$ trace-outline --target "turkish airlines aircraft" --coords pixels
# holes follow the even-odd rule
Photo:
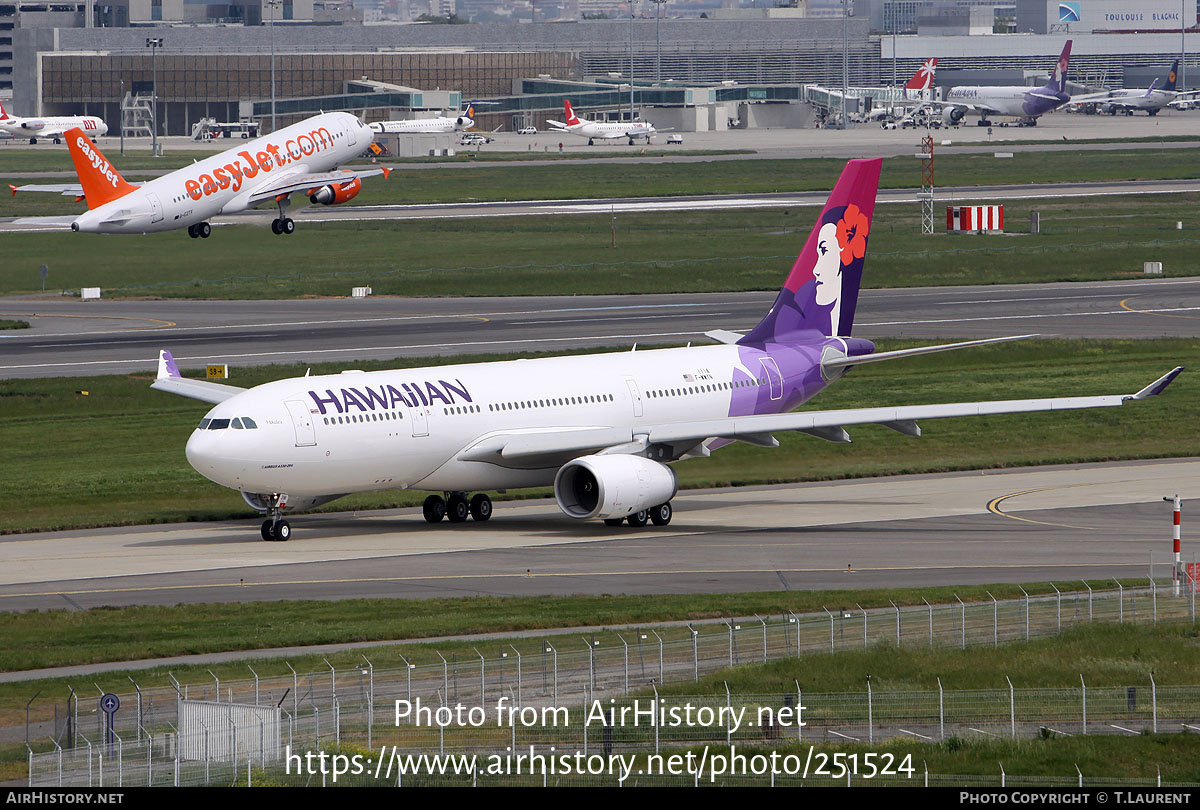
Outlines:
[[[1037,118],[1071,101],[1071,97],[1066,91],[1066,76],[1073,40],[1067,40],[1048,83],[1040,88],[1017,86],[957,86],[950,89],[944,101],[932,101],[928,103],[941,109],[944,124],[957,124],[971,111],[979,114],[978,126],[989,126],[991,116],[1018,117],[1031,124],[1036,124]]]
[[[28,137],[30,144],[36,144],[39,137],[52,139],[54,143],[58,144],[67,131],[74,128],[79,128],[89,137],[93,139],[106,134],[108,130],[106,123],[98,117],[90,116],[13,117],[9,115],[0,103],[0,129],[14,137]]]
[[[441,116],[428,119],[416,119],[378,122],[368,125],[374,133],[398,134],[437,133],[469,130],[474,126],[475,106],[476,102],[470,102],[463,113],[456,117],[447,117]]]
[[[215,403],[186,443],[186,459],[204,477],[241,492],[247,504],[268,514],[260,529],[263,539],[286,540],[292,533],[283,513],[311,508],[352,492],[386,489],[430,490],[423,512],[429,522],[489,519],[493,504],[483,491],[552,485],[558,506],[570,517],[639,526],[669,523],[678,481],[669,463],[687,457],[703,457],[734,440],[770,448],[778,444],[773,432],[797,431],[832,442],[849,442],[845,426],[878,424],[916,438],[920,419],[1117,406],[1160,394],[1182,369],[1178,367],[1134,394],[791,412],[857,365],[1016,339],[1001,338],[883,352],[865,339],[850,337],[882,161],[857,159],[848,163],[770,311],[748,335],[719,330],[707,333],[718,345],[303,377],[275,381],[248,390],[182,377],[169,352],[161,351],[155,389]]]
[[[128,184],[79,128],[67,132],[68,145],[80,184],[10,186],[14,195],[19,191],[53,192],[86,199],[89,210],[71,221],[71,231],[91,233],[147,233],[187,228],[189,236],[207,238],[212,231],[207,219],[220,214],[236,213],[263,204],[275,204],[280,214],[271,224],[275,234],[292,234],[295,222],[285,215],[292,193],[305,193],[312,204],[334,205],[356,197],[363,178],[390,173],[390,168],[338,169],[338,165],[358,157],[374,139],[372,131],[351,114],[337,112],[318,115],[187,166],[140,185]]]
[[[635,138],[646,138],[648,143],[650,136],[659,131],[649,122],[622,123],[618,122],[608,123],[594,122],[579,118],[574,112],[568,99],[564,101],[566,123],[547,120],[547,124],[558,131],[588,138],[588,146],[593,145],[594,139],[615,139],[626,138],[632,147]]]

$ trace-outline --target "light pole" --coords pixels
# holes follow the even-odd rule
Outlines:
[[[274,10],[282,4],[282,0],[265,0],[265,5],[269,7],[271,11],[268,22],[270,46],[270,73],[271,95],[271,131],[276,131],[276,86],[275,63],[275,53],[273,35],[273,25],[275,17]]]
[[[157,84],[156,61],[156,53],[159,48],[163,46],[164,39],[160,37],[147,37],[145,46],[150,48],[152,53],[152,153],[155,157],[159,155],[157,144],[157,130],[158,126],[157,117]]]
[[[635,7],[636,0],[630,0],[629,56],[630,107],[630,112],[629,123],[632,128],[634,120],[634,73],[633,50],[633,38]]]
[[[661,11],[662,7],[668,0],[651,0],[656,6],[656,81],[661,83],[661,51],[660,28]]]
[[[843,78],[841,98],[841,119],[839,128],[843,130],[847,128],[846,109],[846,95],[848,91],[848,35],[847,31],[849,10],[849,0],[842,0],[843,12]]]

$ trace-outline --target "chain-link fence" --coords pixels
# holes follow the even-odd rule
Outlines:
[[[474,659],[439,655],[439,663],[377,670],[366,657],[358,667],[269,677],[181,684],[120,695],[123,710],[113,713],[111,731],[98,699],[74,695],[48,754],[29,753],[29,785],[118,785],[227,783],[246,776],[248,762],[262,768],[280,759],[282,747],[364,744],[369,749],[385,744],[406,752],[487,751],[531,746],[567,749],[656,750],[665,745],[765,743],[790,737],[802,741],[873,741],[897,736],[936,741],[956,734],[1021,738],[1038,733],[1129,733],[1200,730],[1200,686],[1139,684],[1091,689],[1084,683],[1053,689],[952,690],[880,692],[865,684],[861,691],[821,694],[798,691],[785,695],[671,697],[667,707],[687,700],[714,709],[739,705],[752,713],[805,706],[803,729],[776,722],[733,730],[713,724],[620,726],[605,737],[595,725],[559,724],[553,712],[603,701],[613,711],[627,704],[627,695],[741,664],[869,647],[881,643],[908,646],[979,646],[1052,635],[1087,622],[1195,622],[1196,582],[1185,579],[1181,588],[1149,578],[1146,587],[1064,592],[1015,599],[874,609],[846,608],[814,614],[726,620],[720,625],[662,626],[617,636],[618,644],[560,637],[541,642],[535,655],[513,647],[490,658],[476,651]],[[188,735],[228,734],[239,742],[217,746],[194,737],[180,743],[182,702],[223,704],[242,705],[279,707],[278,733],[268,735],[237,720],[210,719],[213,727],[182,729]],[[490,722],[412,723],[418,703],[432,714],[458,707],[484,714]],[[535,714],[532,724],[517,716],[506,726],[494,722],[499,703]],[[203,760],[181,758],[180,751],[208,751]],[[396,722],[397,701],[410,708],[410,715]],[[217,748],[235,753],[214,757]]]

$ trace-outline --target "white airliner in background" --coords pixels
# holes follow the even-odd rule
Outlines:
[[[168,351],[160,352],[156,389],[215,404],[189,438],[185,452],[190,465],[210,480],[241,492],[247,504],[268,514],[260,529],[264,540],[287,540],[292,533],[283,513],[312,508],[352,492],[391,489],[430,490],[423,509],[428,522],[489,519],[493,504],[483,491],[552,485],[559,508],[570,517],[638,526],[669,523],[678,481],[669,463],[685,457],[702,457],[735,440],[766,447],[778,446],[774,432],[797,431],[832,442],[850,441],[844,427],[875,423],[913,437],[920,436],[919,419],[1116,406],[1160,394],[1182,369],[1178,367],[1134,394],[792,412],[853,366],[1017,338],[1001,338],[878,353],[870,341],[850,336],[882,161],[850,160],[770,311],[748,335],[719,330],[706,333],[720,345],[574,356],[290,378],[246,389],[183,377]]]
[[[1016,117],[1031,125],[1036,125],[1038,117],[1067,103],[1072,99],[1066,91],[1066,77],[1072,45],[1072,40],[1067,40],[1047,84],[1039,88],[1020,86],[954,86],[948,92],[944,100],[928,102],[933,106],[942,110],[943,123],[948,124],[957,124],[971,111],[979,114],[979,126],[989,126],[991,116]]]
[[[10,186],[14,195],[19,191],[51,192],[86,199],[89,210],[70,221],[71,231],[91,233],[147,233],[187,228],[189,236],[207,238],[212,230],[207,220],[214,216],[239,212],[263,204],[277,205],[279,216],[271,222],[275,234],[292,234],[295,222],[285,215],[292,194],[300,192],[308,196],[311,203],[329,205],[347,202],[359,193],[362,178],[390,173],[390,168],[338,169],[339,165],[358,157],[373,141],[373,132],[353,115],[337,112],[318,115],[189,165],[140,185],[127,183],[82,131],[74,128],[65,135],[80,183],[76,184]]]
[[[1156,115],[1159,110],[1196,97],[1197,91],[1177,91],[1177,71],[1180,60],[1176,59],[1169,71],[1162,88],[1158,88],[1158,79],[1155,79],[1147,89],[1117,89],[1095,93],[1073,96],[1070,101],[1071,106],[1094,104],[1102,112],[1114,114],[1122,110],[1130,112],[1144,111],[1150,116]]]
[[[470,102],[463,113],[455,117],[438,116],[433,118],[385,121],[373,123],[369,125],[374,133],[397,134],[439,133],[470,130],[474,126],[475,108],[476,102]]]
[[[38,138],[52,139],[55,144],[60,143],[66,132],[71,129],[80,128],[90,139],[105,135],[108,130],[106,123],[96,116],[13,117],[0,103],[0,129],[14,137],[29,138],[30,144],[36,144]]]
[[[588,138],[588,145],[593,145],[595,139],[626,139],[632,147],[636,138],[646,138],[648,144],[651,136],[659,131],[649,122],[640,121],[631,123],[614,122],[608,123],[594,122],[579,118],[574,112],[569,101],[564,99],[565,123],[547,119],[547,124],[554,130]]]

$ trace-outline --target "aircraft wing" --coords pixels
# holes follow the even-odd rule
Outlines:
[[[1095,103],[1112,100],[1111,92],[1106,91],[1079,95],[1073,95],[1068,103],[1068,107],[1080,104]]]
[[[552,127],[556,129],[565,130],[567,129],[567,125],[561,122],[551,120],[547,120],[547,124]]]
[[[159,356],[158,373],[150,388],[214,404],[224,401],[247,389],[201,380],[182,377],[171,353],[166,350],[161,350]]]
[[[844,427],[851,425],[879,424],[913,437],[921,436],[917,420],[928,419],[1112,407],[1158,395],[1182,372],[1183,366],[1174,369],[1135,393],[1080,397],[1056,397],[1039,399],[1007,400],[750,415],[622,428],[599,427],[545,432],[496,435],[480,441],[460,454],[459,460],[491,462],[507,466],[549,466],[581,454],[596,452],[639,452],[650,445],[674,445],[680,454],[711,438],[743,441],[762,446],[774,446],[778,443],[771,434],[780,431],[797,431],[835,442],[850,442]]]
[[[348,169],[317,173],[304,173],[286,174],[271,180],[258,188],[251,194],[248,203],[252,205],[299,191],[303,191],[333,183],[344,183],[355,179],[381,175],[388,176],[392,170],[388,166],[368,169]]]

